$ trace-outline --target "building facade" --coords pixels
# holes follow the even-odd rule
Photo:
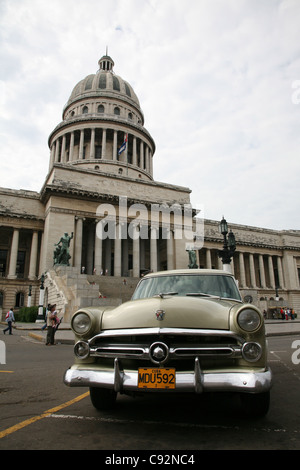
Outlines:
[[[46,273],[46,300],[59,301],[67,319],[72,308],[82,305],[82,291],[91,290],[91,298],[96,306],[101,301],[98,294],[104,284],[109,291],[107,277],[120,291],[119,279],[138,280],[145,272],[188,267],[187,247],[194,242],[194,227],[191,222],[195,214],[190,205],[190,188],[158,182],[153,179],[153,160],[155,152],[155,142],[144,126],[144,116],[138,99],[130,84],[114,73],[114,61],[107,55],[100,59],[97,73],[88,75],[75,86],[62,113],[62,120],[49,136],[50,161],[48,174],[40,192],[0,188],[0,307],[4,313],[9,307],[27,306],[29,297],[32,305],[38,305],[41,275]],[[251,296],[251,300],[262,309],[268,309],[281,303],[300,311],[300,231],[277,231],[234,225],[237,248],[231,266],[244,295]],[[196,246],[198,264],[202,268],[222,268],[217,251],[222,248],[222,237],[218,231],[218,221],[204,220],[204,243]],[[70,266],[65,270],[54,269],[56,246],[64,235],[69,236]]]

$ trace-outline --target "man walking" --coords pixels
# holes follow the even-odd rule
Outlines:
[[[12,322],[15,322],[15,320],[13,312],[13,308],[12,308],[8,311],[10,312],[7,312],[5,320],[6,321],[8,325],[6,329],[2,330],[5,335],[6,331],[9,331],[9,334],[12,335]]]

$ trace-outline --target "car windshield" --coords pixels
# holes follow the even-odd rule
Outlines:
[[[135,291],[132,298],[133,300],[147,298],[157,295],[197,296],[229,298],[241,301],[241,298],[237,286],[234,280],[231,276],[210,274],[206,275],[194,274],[179,274],[177,275],[162,275],[145,278],[140,282]]]

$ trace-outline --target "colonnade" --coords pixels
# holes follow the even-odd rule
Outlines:
[[[152,151],[149,144],[141,138],[133,134],[128,134],[122,131],[109,128],[90,127],[76,129],[59,136],[51,143],[50,169],[54,163],[64,163],[87,160],[109,160],[115,162],[120,161],[131,164],[153,175],[152,158]],[[118,151],[125,139],[127,134],[127,145],[125,151],[118,155]]]
[[[19,243],[20,237],[20,228],[14,228],[13,230],[10,248],[7,252],[8,267],[6,273],[2,273],[9,279],[15,279],[19,277],[25,277],[31,280],[37,279],[38,258],[39,234],[39,230],[33,230],[32,233],[31,246],[29,254],[29,263],[28,267],[28,271],[24,272],[18,272],[17,268],[18,266]],[[25,257],[28,256],[27,250],[25,252]]]
[[[286,287],[284,278],[282,260],[282,256],[276,255],[238,251],[235,254],[231,263],[232,272],[239,281],[240,287],[250,287],[255,289],[260,288],[271,288],[280,287],[283,289]],[[201,257],[202,267],[209,269],[213,267],[222,269],[222,261],[218,257],[216,249],[206,248],[205,257]]]
[[[85,267],[85,272],[98,274],[103,273],[116,276],[125,276],[132,272],[132,277],[140,277],[141,272],[149,270],[155,272],[162,268],[171,269],[175,269],[174,252],[174,234],[172,230],[168,231],[163,240],[161,238],[161,234],[160,229],[144,226],[141,230],[138,226],[133,229],[133,237],[123,236],[124,232],[124,225],[118,222],[115,227],[115,238],[100,238],[96,220],[87,226],[83,218],[77,218],[74,245],[74,265],[79,268]],[[148,238],[140,237],[140,231],[148,234]],[[88,247],[85,252],[82,248],[83,245]],[[128,227],[126,223],[125,229],[128,233]],[[86,237],[86,241],[84,244],[84,237]]]

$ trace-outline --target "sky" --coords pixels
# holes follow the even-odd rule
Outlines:
[[[0,0],[0,187],[40,191],[48,171],[49,159],[48,136],[62,119],[62,111],[75,85],[86,76],[98,71],[98,61],[107,52],[115,61],[114,72],[130,83],[138,97],[145,117],[145,126],[157,144],[154,159],[154,180],[191,188],[191,205],[202,210],[201,214],[205,219],[220,220],[224,216],[229,224],[239,224],[277,230],[300,230],[300,42],[299,38],[300,0],[108,0]]]

